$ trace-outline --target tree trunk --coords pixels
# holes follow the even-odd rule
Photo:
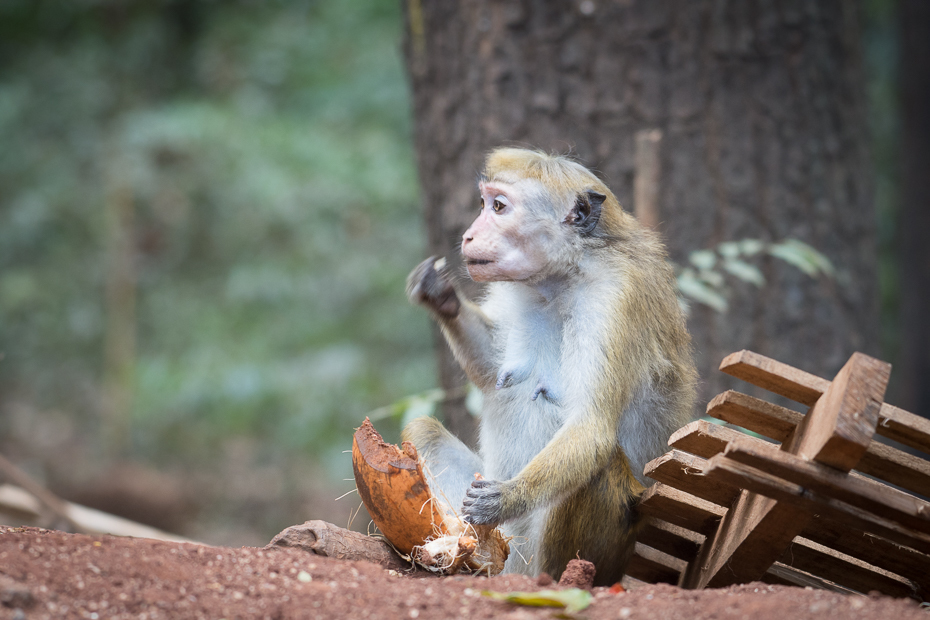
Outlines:
[[[930,417],[930,335],[930,246],[926,240],[930,228],[930,4],[925,0],[902,0],[899,6],[901,21],[901,152],[902,174],[901,212],[899,217],[900,261],[900,301],[901,307],[898,391],[900,406],[926,417]]]
[[[768,281],[762,289],[734,281],[729,311],[725,315],[694,304],[689,322],[703,383],[701,402],[731,384],[716,368],[726,354],[746,347],[830,379],[854,350],[876,354],[878,305],[875,269],[875,230],[856,4],[842,1],[644,0],[562,2],[467,0],[452,2],[406,0],[408,66],[413,88],[416,140],[430,251],[458,262],[458,239],[476,213],[475,175],[488,148],[502,144],[527,145],[574,155],[599,171],[625,207],[632,207],[636,132],[657,129],[663,134],[659,155],[660,185],[655,205],[673,261],[685,263],[689,252],[729,240],[799,238],[826,254],[840,271],[836,280],[813,280],[786,264],[768,258],[760,265]],[[443,385],[449,387],[464,380],[445,348],[439,355]],[[463,410],[447,412],[447,424],[458,432]]]

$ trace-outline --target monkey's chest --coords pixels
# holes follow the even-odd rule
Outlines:
[[[538,321],[508,334],[501,358],[495,389],[486,392],[482,424],[482,448],[489,471],[487,475],[500,479],[509,479],[523,468],[552,438],[564,422],[567,374],[562,369],[561,329],[550,325],[540,325]]]

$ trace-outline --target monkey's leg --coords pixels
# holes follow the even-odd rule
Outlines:
[[[479,457],[457,438],[444,428],[442,424],[434,418],[423,417],[412,420],[402,431],[402,440],[412,442],[431,476],[430,487],[433,494],[457,511],[461,505],[467,489],[474,478],[474,474],[482,472],[482,465]]]
[[[620,581],[633,553],[636,537],[642,524],[635,506],[644,488],[635,481],[624,455],[618,450],[607,469],[595,477],[592,481],[552,508],[545,523],[540,552],[541,570],[558,579],[569,561],[577,557],[594,563],[596,568],[595,585],[608,586]]]

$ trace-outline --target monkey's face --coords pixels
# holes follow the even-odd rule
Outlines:
[[[480,211],[477,218],[463,235],[462,250],[470,277],[477,282],[531,280],[547,273],[552,262],[549,249],[560,244],[555,237],[561,233],[554,217],[545,217],[532,197],[539,194],[534,185],[539,183],[531,180],[522,180],[512,184],[495,181],[482,182],[479,186],[480,194]]]

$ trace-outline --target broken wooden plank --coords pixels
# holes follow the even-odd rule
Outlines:
[[[690,588],[719,587],[760,578],[808,522],[812,514],[791,503],[780,503],[774,499],[744,490],[724,517],[716,533],[705,541],[697,560],[691,563],[682,577],[681,585]],[[890,365],[856,352],[847,362],[793,434],[790,444],[783,444],[782,448],[824,464],[847,471],[853,467],[868,447],[874,432],[880,406],[890,371]],[[736,444],[751,445],[756,454],[783,453],[766,446],[761,448],[759,440],[748,441],[737,439],[729,442],[727,452]],[[777,369],[779,376],[790,375],[790,367],[781,364]],[[709,470],[705,467],[705,477],[717,481],[719,477],[708,474]],[[773,374],[776,361],[765,370]],[[755,355],[744,351],[746,358]],[[718,454],[711,461],[723,458]]]
[[[634,553],[626,570],[626,574],[636,579],[649,583],[665,583],[674,584],[678,582],[680,575],[686,564],[683,560],[676,558],[640,543],[636,543]]]
[[[897,522],[823,495],[815,491],[787,481],[779,477],[735,461],[721,454],[714,457],[708,461],[706,471],[713,474],[715,478],[756,493],[760,493],[782,502],[790,502],[812,514],[817,514],[839,522],[848,524],[851,528],[873,533],[896,543],[913,548],[924,553],[930,553],[930,535],[907,527]]]
[[[637,542],[674,557],[686,561],[690,561],[696,557],[704,537],[686,528],[677,526],[661,519],[647,518],[642,528],[637,535]]]
[[[748,350],[742,350],[726,356],[718,368],[723,372],[772,392],[809,406],[814,404],[830,385],[830,381]]]
[[[705,536],[713,534],[716,530],[726,510],[721,506],[662,483],[658,483],[648,488],[644,493],[640,501],[638,509],[642,515],[662,520]]]
[[[713,478],[704,475],[705,459],[677,450],[673,450],[647,464],[644,470],[645,475],[667,485],[681,489],[686,489],[690,494],[721,506],[728,507],[739,497],[739,489],[721,483]]]
[[[723,454],[728,458],[766,472],[819,493],[873,513],[879,516],[897,521],[908,527],[930,534],[930,503],[880,482],[854,473],[850,474],[841,473],[830,467],[781,451],[760,448],[757,444],[739,439],[730,442]]]
[[[713,398],[706,409],[707,415],[741,427],[779,442],[783,442],[790,437],[796,427],[803,418],[803,414],[733,390],[729,390]]]
[[[897,544],[874,534],[854,527],[848,522],[838,522],[820,515],[815,515],[802,532],[801,536],[852,557],[857,558],[877,567],[893,572],[911,580],[921,586],[924,591],[930,592],[930,556],[908,547]]]

